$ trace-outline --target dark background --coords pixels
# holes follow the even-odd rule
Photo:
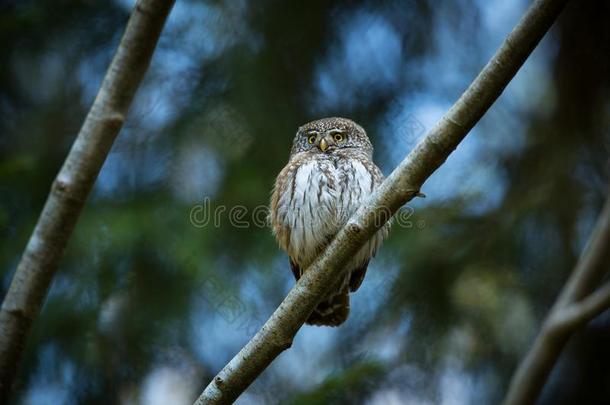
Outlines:
[[[387,175],[472,81],[528,6],[528,1],[480,0],[436,1],[178,1],[169,19],[146,78],[84,210],[29,341],[13,403],[35,404],[188,404],[264,322],[294,283],[287,260],[256,213],[267,204],[274,178],[286,162],[296,127],[318,117],[338,115],[356,119],[368,132],[376,148],[375,160]],[[509,379],[582,250],[604,199],[609,178],[610,117],[610,2],[581,0],[570,5],[497,102],[447,162],[421,189],[428,197],[413,201],[401,211],[389,238],[371,265],[363,287],[352,297],[352,315],[340,329],[303,327],[290,350],[283,353],[239,400],[241,404],[269,403],[302,404],[497,403],[505,393]],[[90,106],[127,21],[132,1],[0,1],[0,290],[3,297],[53,180]],[[610,317],[602,315],[570,341],[540,400],[541,404],[610,402]],[[235,210],[246,212],[245,224],[235,221]]]

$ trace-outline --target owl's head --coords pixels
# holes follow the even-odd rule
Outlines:
[[[372,157],[373,147],[364,129],[359,125],[353,121],[345,118],[335,117],[321,119],[307,123],[299,128],[293,142],[291,155],[302,152],[310,151],[310,152],[331,154],[338,150],[345,149],[351,149],[364,152],[370,157]]]

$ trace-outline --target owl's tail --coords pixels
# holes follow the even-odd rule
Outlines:
[[[338,326],[345,322],[348,317],[350,308],[348,288],[338,293],[319,303],[306,322],[307,324],[321,326]]]

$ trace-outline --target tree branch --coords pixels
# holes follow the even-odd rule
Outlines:
[[[597,315],[610,307],[610,285],[606,285],[591,294],[591,292],[607,270],[610,259],[610,191],[605,204],[586,246],[572,274],[547,317],[539,334],[534,343],[514,374],[504,403],[508,405],[527,404],[534,403],[543,387],[563,348],[574,331]]]
[[[574,330],[591,320],[610,307],[610,284],[606,284],[598,290],[583,299],[582,301],[571,304],[566,307],[559,310],[553,320],[551,321],[556,329],[563,329]]]
[[[249,342],[220,372],[206,388],[195,404],[227,404],[233,402],[270,363],[284,350],[289,348],[296,333],[335,280],[339,279],[344,271],[343,266],[386,221],[404,204],[417,195],[422,184],[446,159],[499,96],[557,17],[567,0],[537,0],[532,5],[490,61],[473,82],[441,120],[409,154],[384,182],[367,203],[358,210],[318,259],[308,269],[269,319]]]
[[[0,311],[0,404],[7,401],[18,367],[30,327],[40,310],[45,299],[48,289],[83,206],[112,145],[122,125],[135,93],[146,71],[166,19],[174,1],[154,0],[139,0],[136,4],[116,53],[105,76],[95,100],[63,165],[52,185],[49,195],[19,263]]]

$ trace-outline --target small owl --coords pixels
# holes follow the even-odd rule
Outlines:
[[[277,177],[271,199],[270,219],[274,234],[281,248],[288,253],[293,274],[297,281],[354,213],[382,182],[384,176],[372,160],[373,147],[364,129],[349,119],[332,117],[313,121],[299,128],[294,139],[289,161]],[[329,294],[315,309],[307,320],[307,324],[337,326],[347,319],[349,312],[349,293],[357,290],[363,281],[370,258],[374,256],[389,229],[386,225],[372,237],[368,243],[348,262],[346,276],[334,286]]]

